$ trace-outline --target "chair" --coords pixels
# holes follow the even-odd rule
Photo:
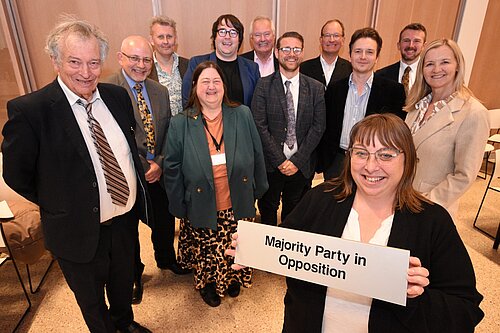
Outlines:
[[[487,111],[490,127],[490,135],[492,130],[497,132],[488,138],[488,141],[485,146],[485,154],[484,158],[485,162],[485,167],[484,176],[479,175],[477,176],[483,179],[486,179],[488,174],[488,164],[494,162],[490,160],[490,156],[491,152],[495,149],[495,144],[500,144],[500,109],[492,109]]]
[[[487,194],[490,189],[496,192],[500,192],[500,186],[496,186],[492,185],[493,181],[500,177],[500,149],[495,151],[495,162],[492,174],[489,180],[479,208],[473,223],[473,227],[485,235],[493,239],[494,239],[493,249],[498,249],[500,242],[500,222],[499,222],[497,231],[495,236],[494,236],[485,230],[481,228],[477,225],[477,221],[485,200]],[[497,215],[498,219],[500,219],[500,216]]]

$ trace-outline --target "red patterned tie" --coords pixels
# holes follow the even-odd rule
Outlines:
[[[120,206],[125,206],[127,202],[130,191],[125,177],[117,161],[102,129],[98,121],[92,116],[92,103],[85,104],[82,100],[78,100],[77,103],[85,108],[88,116],[88,124],[100,162],[102,166],[107,187],[107,191],[110,195],[113,203]]]

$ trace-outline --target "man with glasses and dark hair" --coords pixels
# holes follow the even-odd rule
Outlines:
[[[278,72],[260,79],[257,84],[252,102],[251,108],[263,146],[269,189],[258,202],[262,223],[270,225],[278,225],[277,213],[281,198],[282,203],[281,220],[282,222],[309,189],[314,175],[316,160],[315,149],[321,138],[325,127],[325,115],[324,88],[319,82],[305,75],[299,74],[299,68],[303,58],[303,51],[304,43],[303,38],[298,32],[286,32],[279,38],[274,52],[280,64]]]
[[[221,16],[213,23],[211,39],[214,52],[208,54],[196,56],[190,59],[187,71],[183,79],[182,94],[184,107],[187,103],[188,98],[192,85],[192,75],[197,65],[204,61],[211,61],[215,62],[221,67],[227,83],[227,92],[230,100],[249,106],[251,102],[255,86],[260,76],[258,65],[254,62],[238,55],[238,51],[242,45],[244,33],[244,29],[243,25],[238,18],[230,14],[226,14]]]
[[[377,71],[375,74],[400,83],[405,87],[406,96],[415,81],[415,77],[419,59],[426,42],[426,29],[421,23],[411,23],[404,27],[399,34],[399,39],[397,43],[397,47],[401,54],[401,60],[395,63],[385,67]]]
[[[345,39],[344,34],[345,32],[343,23],[339,19],[334,19],[326,22],[321,29],[321,34],[319,40],[321,47],[321,54],[317,57],[303,62],[300,67],[300,72],[313,78],[321,82],[326,88],[329,84],[349,76],[352,70],[351,63],[347,60],[339,57],[339,53],[344,44]]]
[[[348,77],[330,84],[325,94],[326,110],[326,129],[318,149],[321,169],[325,180],[339,176],[343,166],[346,150],[349,146],[349,135],[353,126],[367,115],[378,113],[395,113],[404,120],[406,113],[402,110],[405,100],[405,93],[402,85],[398,83],[379,76],[375,76],[373,71],[378,59],[382,46],[382,39],[376,30],[371,28],[363,28],[354,32],[349,43],[349,49],[352,67],[352,73]]]
[[[121,48],[117,55],[121,70],[107,78],[103,81],[121,86],[126,89],[132,102],[136,124],[135,137],[143,167],[153,209],[152,213],[155,223],[151,233],[151,240],[153,245],[155,258],[158,268],[170,270],[176,274],[186,274],[191,271],[182,269],[177,265],[174,247],[175,217],[168,212],[168,199],[163,184],[162,175],[166,134],[170,123],[171,113],[168,89],[148,77],[154,64],[152,47],[148,40],[141,36],[129,36],[122,41]],[[143,292],[142,275],[145,265],[141,262],[139,241],[137,238],[133,300],[134,305],[141,302]]]

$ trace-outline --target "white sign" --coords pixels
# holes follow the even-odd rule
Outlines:
[[[334,237],[243,221],[238,221],[238,245],[236,251],[235,262],[242,265],[259,269],[366,296],[406,306],[407,275],[410,251],[399,249],[357,242]]]

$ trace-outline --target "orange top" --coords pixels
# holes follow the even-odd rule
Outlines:
[[[216,208],[218,211],[227,209],[232,207],[226,164],[212,166],[214,180],[216,200]],[[205,117],[204,118],[206,122],[205,132],[207,139],[210,155],[222,154],[225,153],[225,148],[224,141],[222,141],[220,153],[218,152],[212,138],[212,135],[219,144],[223,135],[223,130],[222,111],[217,117],[212,120]]]

